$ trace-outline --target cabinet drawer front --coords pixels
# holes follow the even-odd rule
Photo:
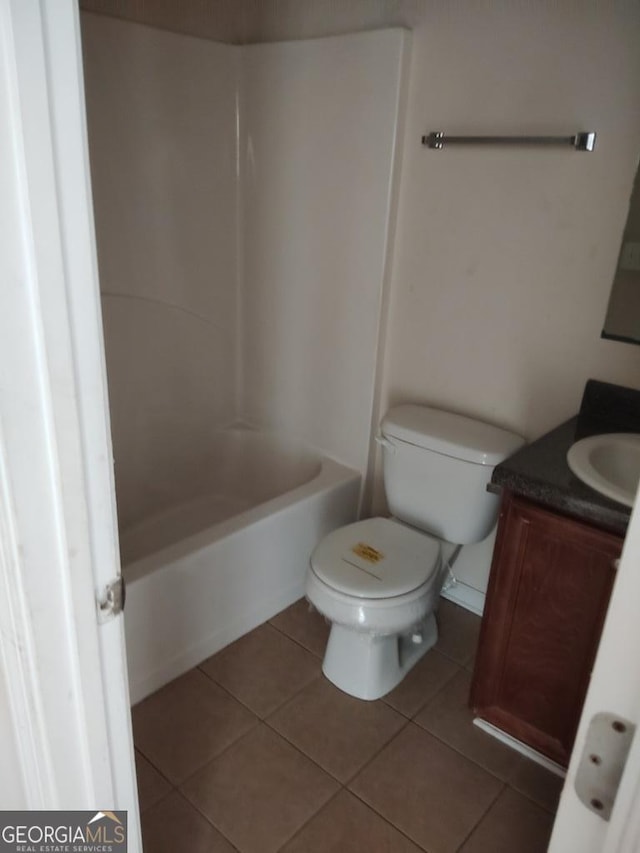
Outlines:
[[[501,517],[481,635],[471,703],[477,714],[560,763],[568,762],[615,575],[614,562],[621,552],[621,539],[577,521],[559,516],[527,502],[510,498]]]

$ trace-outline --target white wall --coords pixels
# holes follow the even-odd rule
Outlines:
[[[585,4],[579,0],[480,0],[472,4],[442,0],[354,0],[346,5],[327,0],[289,0],[207,4],[186,0],[170,13],[148,4],[134,4],[125,12],[116,0],[82,0],[83,6],[200,34],[251,42],[312,37],[400,24],[412,28],[412,58],[398,235],[393,274],[393,311],[388,330],[388,350],[381,408],[402,399],[429,400],[490,419],[534,437],[576,411],[586,377],[639,385],[640,349],[599,339],[640,146],[640,7],[632,0],[611,4]],[[598,131],[597,151],[587,155],[558,151],[424,150],[420,144],[422,132],[439,129],[471,133],[570,132],[588,128]]]
[[[600,338],[640,145],[640,14],[631,4],[527,3],[488,1],[469,4],[430,3],[413,31],[412,64],[386,356],[379,415],[390,405],[409,400],[429,403],[497,423],[532,440],[577,412],[586,379],[590,377],[640,387],[640,349]],[[597,148],[591,155],[558,150],[454,149],[433,152],[420,146],[420,134],[436,130],[471,134],[568,133],[589,129],[598,132]],[[492,550],[490,541],[463,551],[454,572],[469,588],[451,592],[481,607],[473,588],[485,593]],[[385,511],[379,459],[375,477],[374,508]]]
[[[120,521],[123,527],[197,489],[197,473],[208,448],[211,430],[234,419],[236,411],[237,297],[236,100],[239,56],[236,48],[83,13],[82,28],[91,160]]]
[[[640,349],[599,339],[640,146],[640,8],[635,4],[586,4],[574,2],[503,3],[450,4],[448,12],[433,3],[414,33],[414,47],[383,405],[407,399],[424,400],[496,422],[534,438],[576,412],[586,378],[593,377],[636,386],[640,384]],[[598,131],[597,150],[592,154],[547,150],[503,150],[463,149],[435,152],[420,147],[420,133],[438,129],[463,133],[569,133],[584,129]]]
[[[244,47],[243,78],[244,151],[243,204],[244,259],[243,322],[243,413],[248,420],[295,435],[358,470],[366,473],[376,374],[376,363],[391,207],[392,178],[406,32],[398,29],[324,39]]]

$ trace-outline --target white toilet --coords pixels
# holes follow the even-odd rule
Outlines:
[[[394,517],[367,519],[336,530],[324,538],[312,553],[306,586],[306,597],[332,624],[323,665],[324,675],[344,692],[362,699],[375,700],[392,690],[416,662],[437,640],[435,612],[443,580],[442,540],[462,545],[484,540],[495,524],[500,500],[485,490],[494,466],[521,447],[524,439],[508,431],[459,415],[420,405],[404,405],[391,409],[382,421],[379,440],[383,449],[383,474],[388,505]]]

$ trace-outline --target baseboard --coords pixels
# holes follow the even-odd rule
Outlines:
[[[483,614],[485,598],[485,594],[462,582],[456,581],[441,591],[441,597],[451,601],[456,604],[480,616],[484,615]]]
[[[180,651],[148,675],[137,677],[132,667],[129,667],[129,688],[131,705],[136,704],[166,684],[188,671],[242,636],[270,619],[302,597],[305,591],[304,579],[247,612],[240,618],[233,618],[221,625],[204,639]]]
[[[552,760],[545,756],[488,722],[479,718],[474,718],[473,723],[483,731],[550,771],[561,778],[565,778],[566,774],[566,769]]]

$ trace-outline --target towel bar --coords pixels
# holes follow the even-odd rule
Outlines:
[[[450,136],[442,132],[432,132],[422,137],[422,144],[432,149],[440,150],[446,145],[469,145],[528,146],[569,146],[579,151],[593,151],[595,147],[596,132],[580,132],[571,136]]]

